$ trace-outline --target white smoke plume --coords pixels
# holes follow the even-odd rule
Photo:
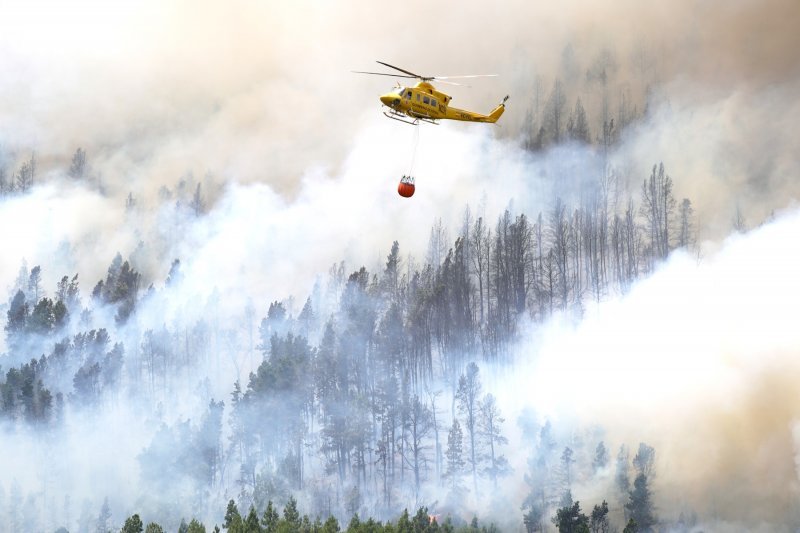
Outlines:
[[[635,192],[656,162],[663,161],[676,186],[676,197],[690,197],[696,209],[700,258],[680,253],[624,296],[588,307],[583,321],[536,326],[519,348],[520,369],[492,385],[511,427],[524,407],[567,425],[602,424],[609,445],[646,441],[658,449],[658,476],[654,488],[661,516],[672,521],[681,510],[693,507],[709,529],[786,530],[797,524],[798,397],[793,384],[800,347],[792,304],[798,300],[798,157],[800,9],[795,1],[736,1],[721,6],[687,1],[647,7],[633,0],[606,5],[580,0],[557,4],[514,2],[492,9],[477,1],[456,6],[411,2],[402,7],[423,17],[394,16],[389,6],[371,2],[230,2],[61,2],[9,0],[0,5],[0,166],[10,177],[34,152],[38,176],[31,193],[0,199],[0,289],[13,285],[22,261],[43,267],[43,286],[51,292],[60,276],[79,273],[84,302],[116,253],[133,254],[147,281],[161,290],[172,260],[181,259],[184,280],[138,310],[145,328],[196,319],[217,290],[223,325],[234,328],[249,297],[262,317],[269,302],[293,296],[300,304],[335,261],[377,269],[395,239],[405,252],[423,259],[431,225],[440,218],[455,236],[466,206],[491,221],[507,206],[532,216],[551,207],[556,195],[577,197],[590,177],[563,171],[595,160],[597,152],[572,145],[534,154],[520,148],[539,79],[543,104],[557,75],[567,81],[571,106],[578,95],[586,101],[594,133],[600,127],[601,91],[586,75],[606,50],[615,57],[616,71],[609,91],[614,110],[623,92],[645,117],[627,127],[611,157],[619,180]],[[12,478],[27,491],[72,495],[76,507],[86,497],[96,512],[101,494],[114,494],[115,518],[136,510],[139,474],[136,458],[161,423],[199,417],[207,399],[192,385],[157,417],[152,406],[128,406],[122,398],[89,421],[71,417],[58,454],[47,457],[33,435],[0,440],[0,470],[7,495]],[[410,170],[414,131],[379,117],[377,96],[394,80],[359,78],[349,70],[372,70],[376,58],[426,74],[499,73],[501,77],[451,92],[457,105],[483,111],[512,94],[500,128],[458,124],[422,128],[413,171],[418,193],[407,202],[393,192],[399,177]],[[234,379],[245,376],[256,364],[242,356],[208,386],[214,398],[227,400]],[[519,510],[527,449],[511,440],[516,471],[508,483],[510,514]],[[79,182],[65,175],[77,147],[86,149],[90,173]],[[725,239],[738,208],[755,231]],[[575,494],[586,505],[604,498],[603,488],[589,483]],[[197,183],[207,204],[198,218],[187,207]],[[42,487],[43,467],[60,473],[58,486]],[[219,519],[222,507],[199,511],[202,517]],[[137,205],[125,209],[129,193]]]
[[[659,270],[621,297],[588,307],[586,317],[577,324],[557,322],[533,330],[517,354],[524,366],[503,377],[498,392],[506,413],[531,407],[542,416],[584,427],[604,427],[606,442],[634,446],[645,441],[657,449],[655,492],[663,518],[676,521],[680,512],[693,507],[708,524],[709,531],[724,531],[738,523],[739,530],[790,530],[799,518],[796,504],[800,482],[795,468],[796,446],[796,421],[800,399],[794,378],[800,370],[800,338],[793,309],[800,290],[795,274],[800,266],[800,248],[793,237],[800,229],[800,213],[795,209],[781,214],[777,220],[746,235],[734,235],[701,260],[677,252]],[[574,491],[575,499],[610,497],[598,493],[596,484]]]

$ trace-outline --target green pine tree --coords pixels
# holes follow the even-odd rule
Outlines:
[[[297,500],[291,495],[283,511],[283,519],[288,527],[290,528],[289,531],[298,531],[301,524],[300,515],[297,508]]]
[[[558,509],[556,515],[552,520],[558,529],[559,533],[590,533],[589,526],[589,518],[585,514],[581,512],[579,502],[577,501],[570,506],[565,506]]]
[[[261,533],[262,531],[259,523],[259,519],[256,511],[254,506],[251,505],[247,516],[244,521],[244,531],[247,533]]]
[[[636,523],[633,518],[631,518],[623,530],[623,533],[636,533],[638,532],[638,528]]]
[[[228,504],[223,524],[223,528],[227,529],[229,533],[243,533],[243,521],[234,500],[230,500]]]
[[[262,530],[266,533],[275,533],[277,530],[280,517],[278,513],[275,509],[271,500],[269,500],[266,508],[262,516],[261,521]]]
[[[320,529],[321,533],[340,533],[340,527],[337,519],[333,516],[329,516],[325,522]]]
[[[654,512],[652,500],[651,498],[652,494],[648,486],[648,479],[645,474],[639,473],[634,482],[634,487],[629,494],[629,501],[625,506],[629,516],[633,519],[636,525],[637,529],[643,532],[648,532],[657,522]]]
[[[608,503],[604,500],[601,505],[595,505],[590,516],[590,529],[592,533],[608,533],[610,528],[608,517],[609,510]]]
[[[143,529],[143,525],[141,520],[138,514],[135,514],[128,518],[127,518],[120,532],[121,533],[142,533]]]

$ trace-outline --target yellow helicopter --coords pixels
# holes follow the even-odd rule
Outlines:
[[[463,85],[449,80],[459,78],[495,77],[496,74],[459,76],[423,76],[380,61],[376,62],[403,73],[403,75],[388,73],[354,71],[355,73],[417,79],[421,80],[413,87],[406,87],[399,84],[390,92],[380,96],[380,101],[389,109],[383,113],[389,118],[413,125],[418,125],[420,121],[437,124],[437,120],[443,119],[487,123],[496,123],[505,110],[506,96],[500,104],[487,115],[461,109],[450,107],[451,96],[439,91],[430,83],[434,81],[455,85]]]

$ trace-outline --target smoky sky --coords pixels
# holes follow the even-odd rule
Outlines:
[[[797,295],[797,249],[781,245],[797,235],[796,199],[800,193],[800,102],[800,4],[794,1],[568,2],[440,2],[186,2],[0,1],[0,162],[10,175],[35,152],[38,178],[30,195],[0,199],[0,229],[4,250],[0,268],[0,288],[11,286],[22,261],[41,266],[48,291],[62,275],[79,272],[85,298],[118,250],[127,256],[143,241],[138,267],[159,288],[174,258],[182,258],[185,281],[140,315],[147,327],[192,316],[194,303],[221,291],[223,320],[234,325],[244,300],[252,297],[262,317],[268,301],[294,296],[301,303],[336,260],[379,269],[393,240],[422,261],[432,222],[441,217],[454,238],[465,207],[491,220],[509,206],[532,216],[551,207],[555,196],[578,186],[580,176],[558,181],[549,169],[555,160],[584,161],[594,154],[572,145],[533,155],[520,148],[538,82],[545,101],[557,76],[566,82],[570,108],[577,96],[586,102],[593,132],[599,131],[601,88],[586,75],[604,57],[613,57],[608,94],[614,110],[623,93],[647,116],[626,128],[611,157],[617,178],[634,191],[660,160],[675,181],[677,197],[691,197],[697,216],[699,253],[679,256],[620,301],[611,301],[578,326],[553,324],[524,338],[520,354],[538,353],[524,377],[535,376],[531,406],[567,421],[591,416],[603,422],[613,443],[648,440],[660,450],[658,493],[664,513],[677,512],[689,500],[701,510],[757,528],[772,512],[788,514],[797,495],[798,397],[786,376],[800,347],[790,323]],[[418,174],[417,196],[403,204],[394,191],[398,177],[410,170],[413,130],[382,118],[377,99],[395,80],[351,74],[350,70],[379,70],[376,58],[426,75],[499,74],[466,87],[447,87],[455,106],[486,112],[508,93],[511,97],[499,127],[465,123],[421,128],[414,172]],[[119,461],[102,454],[103,439],[75,439],[74,449],[92,448],[119,480],[135,474],[135,455],[148,440],[139,434]],[[179,180],[203,185],[207,212],[194,218],[175,202]],[[577,398],[552,389],[570,368],[580,368],[586,391]],[[79,184],[64,174],[77,147],[86,149],[90,176]],[[668,331],[673,344],[648,346],[639,334],[629,343],[632,324]],[[611,378],[603,386],[588,379],[600,345]],[[726,241],[737,207],[756,232]],[[682,320],[663,312],[680,304],[697,310]],[[226,395],[234,375],[228,368],[214,392]],[[29,466],[37,461],[15,445],[15,463]],[[656,353],[646,366],[635,356],[650,348]],[[504,403],[510,422],[520,405]],[[690,358],[703,350],[711,354],[702,364]],[[125,413],[123,419],[141,424],[140,413]],[[627,390],[619,377],[630,378],[639,388]],[[136,208],[124,209],[127,195],[137,198]],[[661,323],[637,323],[645,316],[661,317]],[[643,404],[633,402],[646,391],[655,393]],[[526,452],[517,452],[517,464],[525,468]],[[162,186],[173,192],[168,202],[161,195]],[[759,291],[759,278],[771,283]]]
[[[79,145],[84,148],[110,191],[148,196],[189,170],[244,182],[262,181],[285,193],[297,190],[299,176],[313,164],[337,170],[352,144],[351,138],[379,109],[377,98],[394,80],[354,75],[350,70],[377,70],[376,58],[428,75],[496,73],[501,77],[475,81],[472,89],[453,87],[454,104],[486,112],[507,93],[512,96],[501,135],[514,135],[528,107],[533,76],[541,76],[548,91],[555,76],[581,78],[604,48],[612,53],[621,78],[634,85],[679,83],[671,97],[690,103],[797,82],[799,38],[796,31],[800,9],[794,1],[673,2],[668,5],[619,2],[574,1],[558,3],[508,2],[493,8],[481,2],[463,2],[456,5],[404,2],[399,15],[390,5],[371,2],[174,2],[166,6],[158,2],[23,2],[5,1],[0,41],[2,140],[7,159],[35,149],[44,169],[63,164]],[[574,82],[575,92],[589,91],[583,83]]]
[[[389,6],[371,2],[173,2],[41,2],[4,1],[0,35],[0,162],[10,177],[31,154],[36,155],[38,182],[62,177],[77,147],[87,150],[88,180],[110,198],[104,228],[121,226],[121,208],[130,193],[146,212],[159,205],[159,192],[189,175],[192,184],[203,183],[206,202],[213,206],[229,184],[262,183],[291,202],[302,194],[309,175],[342,179],[367,132],[381,119],[377,97],[396,80],[352,74],[350,70],[380,70],[376,58],[428,75],[496,73],[499,77],[474,80],[472,88],[448,87],[454,105],[487,112],[507,93],[512,97],[499,127],[469,124],[442,125],[453,132],[514,140],[523,137],[538,86],[543,107],[556,77],[563,80],[568,91],[567,109],[582,98],[595,136],[602,129],[601,86],[588,74],[605,64],[609,82],[605,89],[613,117],[622,98],[648,116],[622,143],[620,179],[634,184],[644,179],[652,165],[663,160],[681,195],[692,199],[711,237],[724,235],[737,205],[756,224],[796,195],[798,90],[798,6],[793,1],[675,2],[665,5],[624,2],[506,3],[493,9],[478,1],[455,5],[406,2],[401,10],[420,16],[396,16]],[[411,161],[411,133],[394,123],[386,149],[369,161],[373,178],[389,189]],[[485,182],[497,178],[495,169],[480,168],[481,183],[462,182],[476,206]],[[423,128],[421,157],[452,158],[450,150],[434,144]],[[367,196],[364,190],[346,199],[350,207]],[[552,204],[552,195],[542,198],[537,210]],[[87,219],[82,225],[94,233],[100,228]],[[513,198],[516,189],[496,196]],[[429,169],[432,180],[442,176]]]

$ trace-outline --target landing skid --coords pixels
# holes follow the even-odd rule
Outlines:
[[[435,125],[439,124],[433,119],[426,117],[413,117],[413,120],[409,120],[411,117],[403,113],[392,110],[388,111],[384,111],[383,114],[387,117],[407,124],[414,125],[418,125],[421,121]]]

